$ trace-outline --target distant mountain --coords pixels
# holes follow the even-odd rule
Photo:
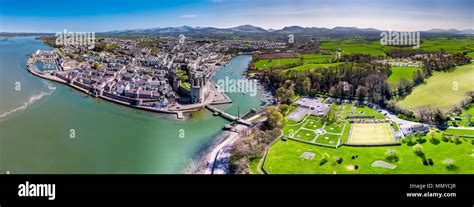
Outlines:
[[[248,25],[243,25],[231,28],[228,29],[231,30],[235,32],[248,32],[259,33],[263,33],[270,32],[262,28],[246,24]]]
[[[246,24],[235,27],[229,28],[201,27],[193,27],[187,26],[158,28],[138,29],[115,31],[106,32],[101,34],[135,35],[149,35],[172,34],[186,34],[209,35],[233,35],[231,34],[246,35],[258,34],[267,35],[280,35],[284,34],[305,35],[332,36],[370,35],[378,35],[382,30],[371,28],[343,27],[335,27],[331,29],[322,27],[303,27],[295,25],[293,26],[288,26],[281,29],[271,29],[267,30],[253,25]],[[422,32],[431,35],[457,34],[474,34],[474,29],[469,29],[462,30],[450,29],[446,30],[442,29],[433,29]]]
[[[431,30],[424,31],[428,33],[446,34],[474,34],[474,29],[466,29],[462,30],[452,29],[431,29]]]

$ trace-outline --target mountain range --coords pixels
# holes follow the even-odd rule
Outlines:
[[[288,26],[281,29],[265,29],[247,24],[235,27],[227,28],[203,27],[194,27],[186,26],[140,29],[122,30],[118,30],[102,33],[105,34],[121,34],[125,35],[142,34],[174,34],[178,33],[183,34],[284,34],[307,35],[329,35],[327,36],[336,35],[359,35],[380,33],[382,30],[371,28],[343,27],[326,28],[322,27],[312,27]],[[474,34],[474,29],[466,29],[462,30],[454,29],[432,29],[425,31],[421,31],[422,33],[439,34],[444,34],[465,35]]]

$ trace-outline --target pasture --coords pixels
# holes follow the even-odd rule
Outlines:
[[[391,67],[391,74],[387,79],[389,83],[394,84],[398,83],[399,80],[403,78],[407,79],[410,82],[414,81],[413,80],[413,78],[417,71],[421,70],[421,68],[405,67]]]
[[[410,95],[409,95],[397,103],[400,107],[411,110],[415,110],[421,107],[437,107],[444,111],[447,111],[458,104],[467,97],[465,93],[474,89],[474,63],[457,67],[454,71],[448,72],[441,72],[435,71],[432,76],[426,80],[426,84],[421,85],[414,88]]]

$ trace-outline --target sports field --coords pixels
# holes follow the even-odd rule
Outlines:
[[[366,123],[362,124],[358,123],[353,123],[351,126],[350,138],[349,136],[348,144],[352,144],[356,145],[363,144],[376,144],[395,143],[396,141],[390,127],[390,123],[369,123],[371,124]]]
[[[410,95],[409,95],[403,100],[396,103],[403,108],[414,110],[420,107],[425,106],[437,107],[444,111],[447,111],[458,104],[467,97],[465,93],[474,89],[474,63],[471,64],[460,66],[451,72],[434,72],[432,77],[427,79],[425,84],[415,87]]]

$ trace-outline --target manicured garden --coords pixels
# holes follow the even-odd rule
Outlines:
[[[401,146],[371,147],[352,147],[344,146],[337,149],[312,145],[289,140],[284,141],[280,140],[270,148],[264,168],[269,174],[331,174],[335,173],[340,174],[469,174],[474,173],[474,146],[471,139],[463,138],[441,138],[441,133],[436,133],[433,140],[427,136],[420,138],[410,138],[410,142],[405,140]],[[372,166],[373,163],[378,160],[397,166],[393,169]],[[310,152],[315,153],[314,159],[307,159],[300,156],[305,152]]]

